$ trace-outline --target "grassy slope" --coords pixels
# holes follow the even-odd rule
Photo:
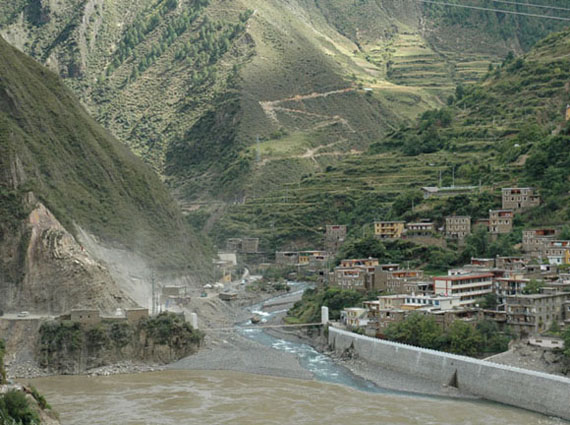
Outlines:
[[[145,255],[155,266],[187,268],[196,272],[203,271],[206,261],[201,244],[185,225],[177,206],[154,173],[103,128],[92,119],[56,75],[41,66],[0,39],[0,148],[2,152],[2,169],[7,171],[16,156],[21,163],[27,180],[19,188],[20,192],[33,191],[71,232],[75,223],[109,243],[118,243]],[[2,205],[3,209],[10,207],[17,209],[21,198],[6,186],[10,180],[3,175],[2,190],[13,195]]]
[[[21,0],[2,5],[0,25],[8,40],[59,72],[101,123],[165,177],[179,199],[189,200],[218,198],[231,199],[277,186],[279,182],[297,183],[300,176],[324,170],[353,150],[361,151],[403,121],[410,122],[418,113],[441,104],[459,81],[472,81],[485,72],[489,62],[498,62],[509,49],[520,50],[531,43],[527,40],[550,31],[551,27],[538,28],[521,19],[510,19],[432,6],[408,5],[398,1],[308,0],[213,0],[204,9],[197,0],[179,0],[177,8],[161,12],[167,0],[71,1],[50,4]],[[215,77],[194,80],[195,74],[203,72],[206,66],[195,60],[176,60],[176,53],[188,42],[196,46],[206,16],[211,21],[234,26],[247,8],[257,12],[248,19],[246,32],[231,40],[228,51],[207,65],[216,71]],[[167,29],[189,9],[200,12],[188,29],[170,39],[156,59],[134,79],[129,78],[147,55],[160,44]],[[155,15],[159,23],[130,47],[127,59],[112,65],[124,35]],[[318,98],[278,102],[291,97],[361,86],[375,89],[370,97],[360,90]],[[254,163],[256,136],[263,140],[262,162]],[[278,101],[273,115],[264,112],[259,102]],[[482,23],[488,30],[476,33]]]
[[[485,217],[488,208],[500,206],[499,192],[495,188],[520,183],[539,186],[546,197],[553,196],[541,209],[527,214],[524,219],[533,224],[558,223],[569,219],[565,191],[553,193],[551,179],[560,188],[568,187],[568,174],[563,172],[563,152],[557,155],[558,168],[534,177],[525,163],[525,158],[533,158],[541,150],[552,150],[550,144],[564,144],[564,135],[552,140],[546,137],[552,131],[561,131],[564,109],[570,98],[568,83],[570,76],[569,48],[570,31],[551,35],[520,60],[514,59],[488,75],[483,82],[467,90],[465,96],[448,109],[452,120],[448,125],[433,124],[431,134],[425,127],[426,120],[419,120],[417,125],[396,132],[373,145],[372,150],[329,167],[325,172],[305,177],[300,184],[285,185],[281,190],[270,191],[241,205],[233,206],[214,233],[219,240],[237,234],[255,234],[263,238],[266,248],[272,249],[286,242],[293,242],[290,247],[319,245],[324,224],[343,223],[370,232],[366,225],[375,219],[403,217],[409,219],[431,217],[440,221],[445,214],[468,213],[476,217]],[[440,170],[443,175],[443,185],[450,185],[453,167],[457,184],[482,184],[489,195],[476,195],[458,202],[416,199],[415,210],[411,212],[411,203],[399,213],[393,206],[393,202],[404,194],[411,194],[421,186],[437,184]],[[406,156],[404,147],[408,141],[421,146],[432,139],[441,140],[441,146],[428,153]],[[546,158],[545,168],[554,160]]]

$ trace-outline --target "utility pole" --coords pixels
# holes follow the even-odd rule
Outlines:
[[[452,187],[455,187],[455,164],[452,168]]]
[[[156,293],[155,291],[156,287],[154,273],[153,271],[151,274],[152,299],[152,303],[151,312],[152,316],[155,316],[156,314]]]

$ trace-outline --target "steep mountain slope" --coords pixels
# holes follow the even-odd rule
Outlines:
[[[17,0],[0,5],[0,29],[10,42],[60,73],[101,123],[162,174],[176,195],[193,209],[201,205],[197,200],[241,200],[288,182],[296,184],[301,176],[324,170],[347,155],[361,152],[403,121],[408,122],[419,113],[444,104],[457,82],[474,81],[486,72],[490,62],[499,63],[509,50],[520,52],[561,23],[421,3],[410,0],[126,0],[107,2],[100,0],[41,1]],[[536,12],[523,6],[504,4],[506,9]],[[483,0],[477,5],[496,6],[491,0]]]
[[[570,30],[550,35],[524,56],[509,58],[489,72],[479,84],[457,90],[450,106],[425,112],[412,126],[396,130],[371,146],[370,150],[329,167],[324,172],[304,177],[299,184],[290,184],[231,208],[212,232],[219,242],[232,235],[256,235],[262,238],[265,248],[269,250],[288,244],[292,247],[321,245],[324,224],[340,223],[347,224],[355,231],[369,232],[369,224],[376,219],[402,219],[413,220],[429,217],[441,223],[443,216],[454,213],[469,214],[476,218],[486,218],[489,208],[500,206],[500,187],[520,184],[538,187],[544,200],[542,206],[525,214],[520,220],[529,225],[558,224],[569,220],[570,156],[570,120],[565,121],[566,108],[570,101]],[[423,186],[436,186],[440,177],[443,185],[466,185],[482,185],[482,192],[448,201],[424,200],[419,190]]]
[[[57,76],[0,39],[0,222],[0,289],[3,295],[0,299],[0,309],[28,308],[34,310],[60,312],[78,304],[95,305],[107,310],[130,301],[137,294],[126,294],[121,291],[105,266],[82,244],[84,240],[113,249],[137,253],[152,269],[172,275],[186,274],[195,279],[209,268],[203,245],[185,224],[177,206],[154,173],[91,118]]]

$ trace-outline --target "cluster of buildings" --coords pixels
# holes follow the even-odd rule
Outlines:
[[[374,222],[374,236],[381,239],[414,238],[423,238],[425,243],[437,244],[438,237],[443,236],[447,239],[462,241],[472,232],[472,228],[479,225],[485,226],[492,235],[505,234],[512,232],[515,213],[521,212],[527,209],[540,205],[540,198],[535,192],[534,188],[528,187],[524,188],[502,188],[502,209],[489,210],[489,218],[474,220],[469,216],[446,216],[444,226],[440,228],[435,227],[433,223],[428,220],[422,220],[416,223],[407,223],[403,221],[380,221]],[[462,193],[475,189],[475,187],[454,187],[447,188],[424,187],[424,197],[440,196],[440,192],[446,195]]]
[[[357,260],[344,260],[341,267],[362,262],[363,269],[371,272],[364,284],[349,282],[349,275],[344,273],[342,279],[336,281],[337,286],[348,289],[363,290],[375,289],[384,292],[377,300],[364,302],[362,307],[346,308],[341,317],[347,327],[364,329],[368,335],[382,337],[385,330],[390,324],[404,320],[413,312],[429,315],[444,329],[456,320],[461,320],[475,324],[480,320],[486,319],[494,321],[503,329],[519,335],[524,334],[529,335],[542,332],[550,328],[555,322],[562,327],[570,325],[570,273],[559,272],[557,264],[538,264],[524,257],[497,257],[493,258],[472,258],[470,263],[460,268],[448,270],[447,275],[426,277],[421,270],[402,269],[396,264],[378,264],[377,259]],[[482,300],[490,294],[497,304],[495,308],[482,308]],[[539,293],[526,294],[525,288],[539,282]]]

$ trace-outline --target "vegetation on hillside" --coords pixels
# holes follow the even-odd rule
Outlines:
[[[0,339],[0,385],[3,385],[6,381],[6,372],[4,366],[5,345],[5,341],[2,339]]]
[[[515,217],[515,233],[494,243],[476,234],[470,240],[470,247],[461,260],[472,254],[489,255],[498,252],[510,253],[520,240],[520,229],[531,226],[559,224],[570,219],[568,149],[568,124],[564,122],[565,109],[570,100],[567,82],[570,78],[570,63],[567,55],[570,31],[550,35],[528,53],[519,57],[510,54],[497,66],[490,67],[483,81],[471,86],[459,86],[446,106],[423,113],[413,125],[402,127],[373,144],[368,152],[327,167],[321,172],[302,176],[299,184],[289,184],[230,209],[212,234],[218,243],[231,235],[248,235],[261,237],[265,249],[321,246],[325,224],[348,224],[353,243],[363,243],[371,233],[371,223],[375,220],[400,219],[410,221],[430,217],[437,226],[442,226],[445,215],[469,215],[474,219],[488,217],[488,210],[501,207],[500,187],[520,185],[537,187],[543,199],[542,205]],[[424,199],[418,191],[421,186],[437,186],[440,182],[442,186],[461,185],[482,186],[469,194],[440,199],[436,198]]]
[[[204,333],[191,327],[180,315],[164,312],[155,317],[144,319],[136,323],[112,321],[103,321],[95,325],[88,325],[69,321],[47,322],[40,327],[38,360],[42,367],[61,373],[76,372],[82,368],[92,368],[115,362],[125,358],[144,361],[174,361],[195,351],[204,338]],[[166,350],[166,354],[162,353],[162,349]]]
[[[6,94],[0,98],[0,162],[3,170],[15,170],[4,174],[0,180],[0,213],[2,234],[8,236],[19,228],[30,207],[24,203],[24,195],[30,191],[50,209],[67,230],[76,234],[76,225],[111,244],[119,244],[143,255],[156,267],[179,269],[189,268],[190,273],[206,272],[204,247],[184,221],[178,207],[155,174],[90,117],[57,76],[0,40],[0,92]]]
[[[315,289],[308,289],[304,292],[301,300],[295,303],[293,307],[288,311],[286,321],[290,323],[320,323],[321,319],[321,306],[327,306],[329,309],[329,318],[337,321],[340,317],[340,313],[344,308],[358,306],[363,301],[375,298],[376,294],[363,294],[354,290],[346,290],[338,288],[317,288]]]

